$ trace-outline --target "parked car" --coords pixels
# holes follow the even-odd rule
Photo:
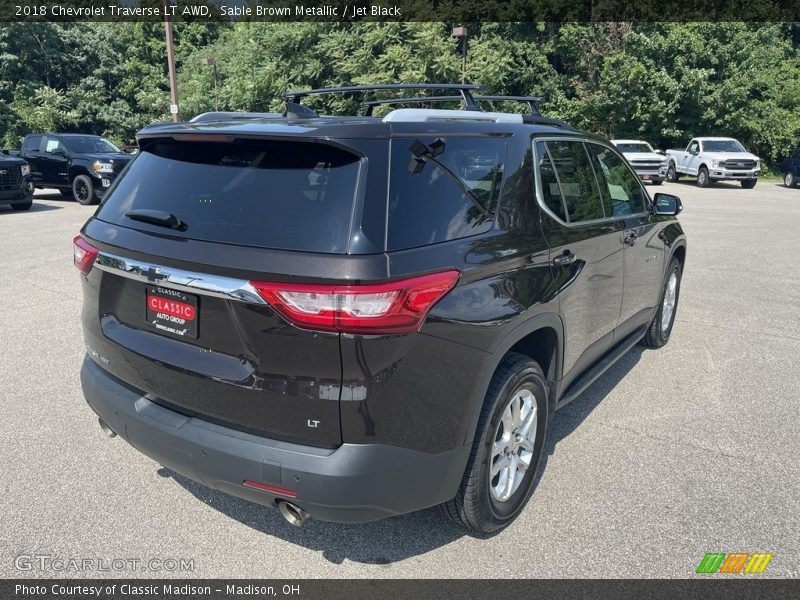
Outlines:
[[[780,171],[782,175],[785,186],[791,188],[796,187],[800,178],[800,149],[796,149],[780,166]]]
[[[31,165],[34,186],[38,188],[57,188],[64,195],[71,195],[81,204],[88,205],[97,203],[132,157],[122,151],[109,141],[99,136],[79,134],[50,134],[33,134],[25,136],[19,155]]]
[[[736,139],[720,137],[699,137],[691,140],[685,149],[671,149],[666,151],[669,162],[667,170],[667,181],[677,181],[682,174],[696,176],[698,186],[707,187],[716,181],[731,180],[738,180],[744,189],[754,188],[761,173],[759,156],[749,153]]]
[[[0,155],[0,205],[10,204],[13,210],[29,210],[32,206],[34,188],[31,179],[31,169],[29,164],[21,158],[10,155],[4,151]]]
[[[479,111],[472,85],[420,86],[414,88],[458,90],[471,110],[400,108],[382,117],[320,117],[299,102],[309,94],[372,90],[376,85],[289,93],[286,116],[155,125],[138,132],[140,152],[74,241],[74,261],[81,273],[84,303],[82,321],[87,352],[81,373],[84,394],[106,434],[117,434],[164,466],[213,488],[277,509],[290,523],[300,524],[310,516],[329,521],[367,521],[439,505],[450,518],[474,531],[495,531],[513,521],[531,496],[551,412],[568,404],[638,342],[655,349],[670,341],[686,256],[686,240],[679,223],[680,199],[667,193],[651,196],[613,144],[543,116]]]
[[[661,185],[666,176],[667,166],[667,160],[665,156],[656,152],[648,142],[641,140],[610,140],[631,164],[639,177],[644,181],[648,181],[655,185]]]

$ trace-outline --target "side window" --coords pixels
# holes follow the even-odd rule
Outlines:
[[[689,148],[689,152],[694,154],[699,153],[699,143],[696,141],[692,141],[690,144]]]
[[[500,192],[506,153],[505,139],[494,138],[394,138],[391,143],[391,162],[388,211],[388,250],[398,250],[433,244],[483,233],[491,228]]]
[[[645,196],[637,177],[617,154],[610,149],[599,144],[588,143],[587,147],[594,163],[600,185],[602,197],[606,214],[616,218],[644,212],[646,208]]]
[[[563,221],[567,221],[564,205],[554,167],[544,142],[536,142],[536,156],[540,178],[541,186],[541,191],[544,203],[555,215]]]
[[[58,138],[47,136],[44,152],[49,153],[55,153],[58,149],[65,150],[63,145]]]
[[[793,159],[800,160],[800,150],[796,150],[791,156]]]
[[[593,168],[582,142],[578,141],[548,141],[546,144],[557,174],[568,217],[570,223],[589,221],[601,219],[605,217]]]
[[[42,135],[36,135],[34,136],[29,136],[25,141],[23,146],[23,150],[28,151],[39,151],[42,139]]]

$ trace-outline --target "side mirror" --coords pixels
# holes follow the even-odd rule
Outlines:
[[[656,193],[654,196],[653,208],[656,215],[674,216],[678,214],[682,211],[682,204],[680,198],[674,195],[663,193]]]
[[[666,155],[666,152],[662,149],[657,149],[656,148],[655,153],[662,155]]]

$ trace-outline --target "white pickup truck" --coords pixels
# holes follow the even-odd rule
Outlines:
[[[650,182],[655,185],[661,185],[666,176],[667,164],[667,159],[663,155],[656,152],[649,143],[642,140],[634,140],[620,139],[611,141],[629,162],[641,180]]]
[[[715,181],[730,180],[738,180],[743,188],[749,189],[754,187],[760,174],[760,158],[746,151],[741,143],[732,138],[714,137],[699,137],[691,140],[685,150],[673,149],[665,151],[668,161],[667,180],[673,182],[678,180],[681,175],[697,176],[697,186],[706,187]]]

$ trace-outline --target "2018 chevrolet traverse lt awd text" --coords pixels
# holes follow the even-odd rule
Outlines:
[[[680,199],[663,193],[651,199],[634,171],[610,143],[540,115],[531,99],[531,115],[481,111],[482,103],[504,99],[474,95],[477,85],[410,85],[335,89],[347,93],[394,89],[442,89],[459,93],[463,109],[396,108],[381,118],[371,114],[377,104],[421,103],[420,99],[377,99],[362,116],[320,117],[300,101],[325,90],[290,93],[285,114],[152,125],[138,133],[139,153],[74,241],[75,263],[82,273],[86,356],[81,373],[85,396],[107,433],[117,434],[158,462],[202,484],[278,509],[292,523],[311,517],[330,521],[366,521],[440,505],[446,514],[470,529],[491,532],[513,521],[531,495],[549,419],[638,342],[657,349],[669,340],[678,300],[687,242],[677,219]]]

